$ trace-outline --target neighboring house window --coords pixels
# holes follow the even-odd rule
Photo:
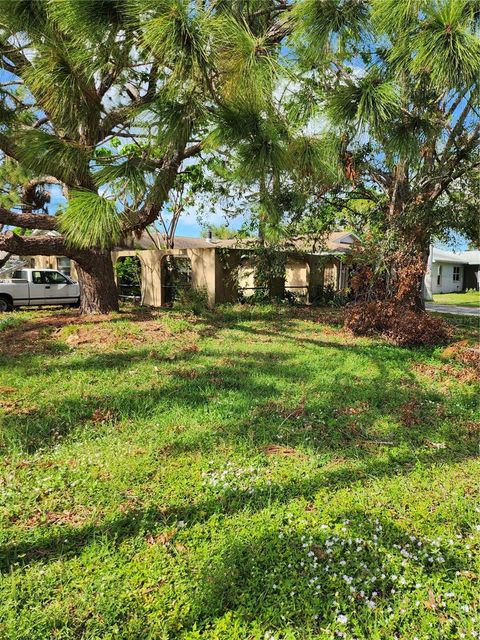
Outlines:
[[[460,266],[454,266],[453,269],[453,281],[458,282],[460,281]]]
[[[442,269],[442,265],[439,265],[438,268],[437,281],[437,285],[440,285],[441,283]]]
[[[72,275],[71,274],[71,261],[69,258],[65,257],[61,257],[57,258],[57,269],[62,273],[68,276]]]

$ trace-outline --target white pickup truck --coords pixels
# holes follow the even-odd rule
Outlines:
[[[80,295],[79,284],[75,282],[60,272],[52,269],[22,269],[14,272],[10,279],[0,280],[0,312],[9,311],[15,307],[26,306],[67,305],[78,306]]]

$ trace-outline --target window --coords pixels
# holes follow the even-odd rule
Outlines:
[[[71,262],[70,258],[66,257],[58,257],[57,260],[57,268],[59,271],[67,276],[71,276]]]
[[[32,274],[32,283],[35,284],[43,284],[42,276],[42,272],[40,271],[33,271]]]
[[[460,266],[454,266],[453,269],[453,281],[455,282],[459,282],[460,280]]]
[[[438,266],[437,281],[437,285],[440,285],[441,283],[442,269],[442,265],[440,265]]]
[[[69,284],[69,280],[61,273],[56,271],[50,272],[44,272],[44,280],[46,284]]]

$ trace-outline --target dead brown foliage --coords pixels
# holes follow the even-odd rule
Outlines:
[[[292,456],[301,457],[305,457],[304,454],[293,448],[288,447],[274,444],[264,447],[264,453],[268,456],[277,456],[288,457]]]
[[[403,425],[407,427],[417,426],[422,423],[421,412],[421,406],[417,399],[412,399],[402,405],[401,412],[401,420]]]
[[[412,367],[413,371],[429,379],[439,379],[452,378],[461,383],[470,383],[475,382],[478,378],[478,372],[472,367],[467,366],[460,368],[451,364],[444,364],[440,366],[435,366],[423,363],[415,363]]]
[[[102,424],[114,421],[116,416],[114,412],[110,409],[96,409],[93,413],[90,419],[94,424]]]
[[[449,327],[443,320],[423,312],[414,311],[392,301],[370,301],[357,303],[349,305],[345,318],[345,327],[355,335],[374,336],[381,336],[394,345],[404,346],[435,345],[445,343],[449,339],[450,333]]]

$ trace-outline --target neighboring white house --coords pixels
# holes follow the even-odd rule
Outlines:
[[[432,247],[430,253],[424,286],[424,296],[426,300],[431,300],[434,294],[443,293],[460,292],[469,289],[480,289],[480,251],[468,251],[457,253],[446,251]]]

